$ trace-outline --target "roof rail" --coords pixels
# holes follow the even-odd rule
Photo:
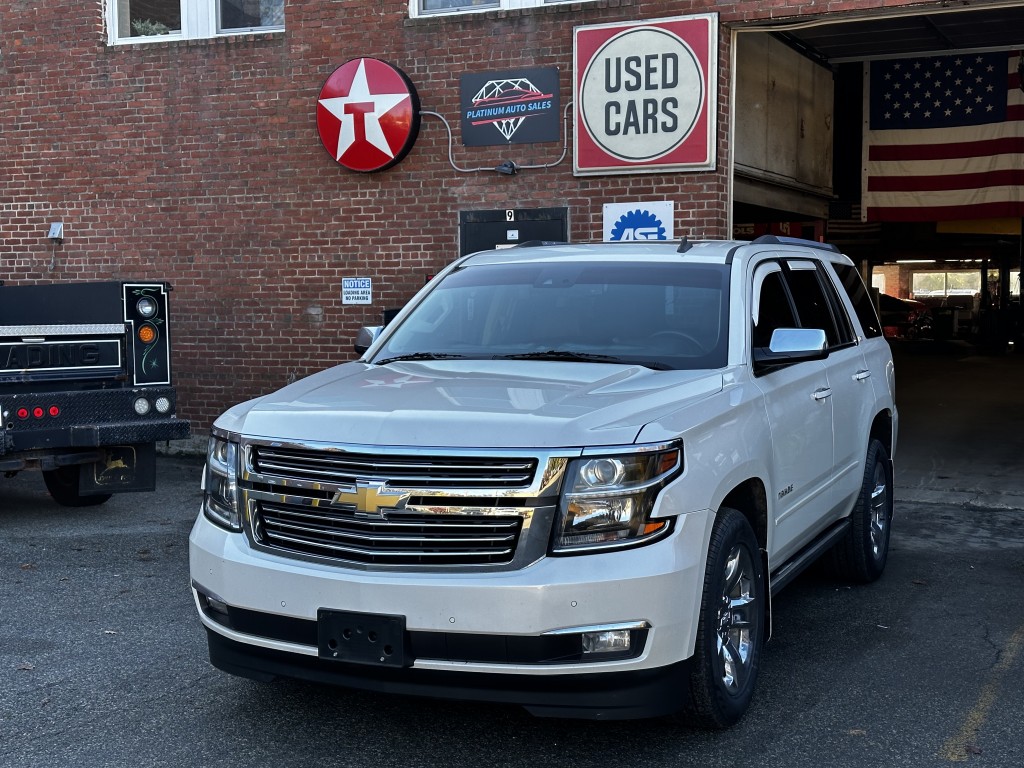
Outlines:
[[[530,240],[517,243],[514,247],[530,247],[547,246],[564,245],[568,244],[567,241],[541,240]]]
[[[834,244],[815,241],[801,238],[773,235],[769,234],[760,236],[751,242],[752,244],[773,245],[790,245],[810,247],[828,251],[835,253],[840,253],[839,248]]]

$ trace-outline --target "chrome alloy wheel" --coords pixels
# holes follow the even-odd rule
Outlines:
[[[871,549],[873,557],[877,560],[886,550],[888,534],[890,504],[888,486],[885,469],[881,462],[876,462],[874,469],[870,502],[870,521],[869,525]]]
[[[722,684],[727,691],[735,693],[741,690],[750,672],[754,656],[754,641],[760,614],[756,598],[756,572],[748,549],[736,543],[731,550],[726,563],[723,591],[719,602],[716,643]]]

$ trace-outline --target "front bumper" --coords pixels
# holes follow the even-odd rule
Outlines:
[[[522,705],[535,716],[592,719],[633,719],[655,717],[676,711],[687,703],[690,659],[663,668],[585,675],[558,675],[542,676],[519,674],[500,675],[472,672],[421,669],[386,669],[334,662],[235,641],[207,628],[210,661],[215,667],[232,674],[265,682],[280,676],[385,693]]]
[[[710,512],[682,515],[670,537],[639,549],[571,557],[546,557],[523,569],[507,572],[368,570],[294,560],[251,548],[245,535],[229,533],[199,515],[190,538],[190,566],[197,608],[209,635],[211,662],[228,672],[259,679],[288,676],[374,690],[521,704],[537,714],[578,717],[649,717],[682,707],[689,658],[693,652],[704,571],[704,555],[712,521]],[[404,617],[411,653],[408,667],[400,668],[337,661],[320,656],[316,638],[317,615],[323,609]],[[597,661],[543,657],[510,649],[537,646],[565,629],[612,625],[620,623],[643,623],[642,648],[631,657]],[[242,621],[226,621],[205,609],[204,594],[224,603]]]

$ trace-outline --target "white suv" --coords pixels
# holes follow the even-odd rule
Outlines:
[[[710,728],[736,723],[750,702],[770,624],[770,596],[826,551],[842,575],[859,583],[877,579],[886,564],[892,511],[892,464],[897,428],[892,359],[869,294],[852,262],[830,246],[769,236],[751,242],[633,243],[528,246],[461,257],[433,280],[383,329],[364,329],[362,357],[230,409],[213,426],[204,484],[204,503],[190,537],[191,582],[214,666],[260,680],[289,676],[381,691],[518,703],[540,716],[642,718],[681,710]]]

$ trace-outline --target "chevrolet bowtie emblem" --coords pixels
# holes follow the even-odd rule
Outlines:
[[[384,484],[377,482],[358,481],[355,485],[338,491],[332,499],[331,504],[354,507],[357,515],[384,519],[386,516],[384,509],[392,510],[401,507],[407,498],[407,494],[385,490]]]

